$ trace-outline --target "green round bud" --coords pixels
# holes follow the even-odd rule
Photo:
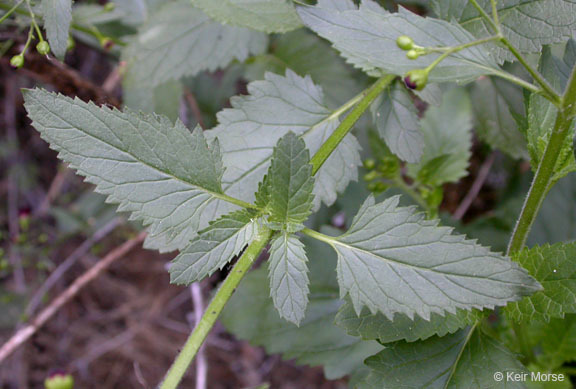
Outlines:
[[[111,2],[109,2],[104,5],[104,11],[107,12],[112,12],[115,8],[116,7],[115,3]]]
[[[363,161],[364,168],[371,170],[375,168],[376,164],[374,160],[375,159],[367,159]]]
[[[412,49],[408,51],[407,50],[406,57],[411,60],[415,60],[418,59],[420,55],[418,51],[413,49]]]
[[[45,389],[73,389],[74,385],[74,379],[71,375],[64,372],[59,371],[50,375],[44,382]]]
[[[22,54],[18,54],[18,55],[13,56],[10,61],[11,66],[12,66],[15,68],[21,68],[24,64],[24,57]]]
[[[418,69],[407,72],[405,78],[404,76],[404,81],[406,86],[411,89],[420,91],[426,86],[428,79],[428,71],[424,69]]]
[[[373,170],[368,173],[364,175],[364,180],[367,181],[372,181],[377,179],[378,177],[379,179],[379,174],[378,172]]]
[[[383,182],[379,182],[381,181],[377,182],[373,182],[368,185],[368,190],[375,193],[379,193],[383,192],[387,189],[387,185]]]
[[[74,49],[75,47],[75,41],[70,35],[67,40],[67,49],[68,51]]]
[[[398,47],[403,50],[410,50],[414,47],[414,43],[413,39],[405,35],[403,35],[398,37],[396,42]]]
[[[36,49],[39,54],[43,55],[47,55],[50,51],[50,45],[45,41],[41,41],[36,45]]]
[[[100,40],[100,44],[105,50],[109,50],[114,46],[114,42],[110,38],[106,37],[102,37]]]

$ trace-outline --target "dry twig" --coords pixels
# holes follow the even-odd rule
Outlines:
[[[26,325],[20,329],[0,348],[0,363],[3,361],[24,343],[50,319],[54,316],[55,313],[79,293],[80,290],[97,277],[115,261],[125,255],[136,246],[143,242],[146,235],[145,232],[141,232],[138,236],[126,242],[109,253],[99,262],[93,267],[88,270],[73,283],[61,294],[55,299],[43,310],[38,315],[31,323]]]

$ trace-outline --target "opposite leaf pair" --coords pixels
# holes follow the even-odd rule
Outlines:
[[[377,204],[371,196],[361,208],[348,233],[335,238],[301,227],[313,208],[314,181],[311,176],[310,157],[303,139],[290,132],[279,140],[273,152],[268,173],[258,187],[255,206],[224,193],[220,181],[224,170],[217,140],[210,147],[202,131],[189,132],[180,122],[174,126],[164,118],[101,108],[40,90],[25,92],[26,106],[35,126],[68,163],[96,185],[96,190],[109,196],[108,201],[120,204],[119,210],[132,212],[132,218],[143,220],[149,227],[154,245],[165,249],[175,242],[188,245],[176,260],[171,270],[173,282],[186,283],[197,281],[225,265],[258,235],[261,229],[272,229],[278,231],[273,239],[270,264],[271,294],[282,316],[297,323],[303,318],[307,302],[308,284],[305,252],[293,232],[299,231],[329,244],[338,252],[338,278],[341,296],[349,295],[357,313],[366,305],[373,312],[382,312],[391,320],[395,313],[403,313],[412,319],[415,313],[428,321],[431,313],[455,312],[457,308],[468,309],[501,306],[540,289],[539,284],[514,262],[460,236],[452,235],[449,228],[437,226],[437,222],[427,220],[411,208],[399,207],[397,196]],[[228,214],[213,222],[196,236],[198,225],[214,218],[215,210],[223,203],[246,208]],[[244,196],[251,189],[251,185],[244,188]],[[186,241],[186,237],[193,235],[192,242]]]
[[[260,184],[256,195],[255,209],[238,211],[229,214],[211,223],[209,227],[202,231],[180,255],[176,257],[170,269],[172,283],[189,284],[200,280],[225,266],[247,245],[256,238],[261,228],[268,228],[278,231],[272,240],[270,251],[270,291],[275,304],[282,317],[299,324],[304,316],[308,300],[307,258],[302,245],[293,233],[303,228],[302,224],[312,211],[314,182],[309,154],[304,141],[290,132],[279,140],[274,150],[268,173]]]

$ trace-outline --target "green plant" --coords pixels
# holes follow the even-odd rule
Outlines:
[[[575,254],[573,242],[524,248],[545,198],[555,184],[576,169],[572,144],[576,111],[576,42],[570,38],[576,32],[576,4],[570,0],[499,1],[432,1],[433,17],[423,17],[401,8],[392,14],[373,1],[323,0],[312,6],[277,0],[248,3],[232,0],[171,1],[155,9],[120,55],[128,63],[124,83],[128,106],[175,116],[163,100],[177,101],[190,76],[228,66],[233,61],[244,62],[248,94],[231,98],[231,107],[220,110],[213,130],[192,130],[161,115],[102,107],[38,89],[24,91],[25,105],[36,129],[62,159],[134,219],[141,220],[147,229],[146,247],[166,251],[180,250],[170,268],[171,282],[188,285],[209,276],[239,257],[160,386],[167,389],[176,387],[220,314],[231,332],[303,363],[323,365],[328,378],[352,374],[351,384],[360,388],[405,387],[492,387],[525,385],[528,375],[536,386],[546,379],[568,387],[573,368],[566,364],[575,358],[573,321],[576,313]],[[484,142],[516,158],[529,158],[535,174],[504,256],[438,222],[444,184],[459,181],[468,171],[473,124]],[[354,215],[345,232],[313,226],[323,208],[333,205],[357,176],[361,159],[359,138],[369,136],[372,155],[364,163],[369,192]],[[333,51],[313,35],[270,38],[266,33],[284,33],[303,25],[330,42],[345,60],[366,74],[357,75],[336,59]],[[268,268],[251,271],[235,296],[231,297],[255,260],[268,247]],[[424,211],[400,204],[401,198],[384,191],[396,188]],[[44,19],[52,51],[57,49],[51,38],[49,12]],[[415,101],[430,103],[421,119]],[[365,112],[370,112],[370,126],[361,122]],[[334,59],[322,65],[318,53]],[[524,109],[515,109],[513,100],[519,98]],[[95,33],[96,39],[121,40]],[[145,95],[154,99],[130,104]],[[348,93],[369,85],[353,97]],[[469,83],[467,88],[445,84]],[[321,78],[325,91],[314,81]],[[517,69],[504,62],[518,62]]]

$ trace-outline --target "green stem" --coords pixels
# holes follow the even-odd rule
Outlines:
[[[500,32],[500,28],[499,27],[479,4],[476,0],[470,0],[470,2],[477,10],[480,13],[481,17],[485,19],[492,27],[497,34],[501,33]]]
[[[201,319],[188,339],[180,353],[167,373],[160,387],[162,389],[172,389],[177,387],[186,371],[215,323],[221,312],[247,271],[249,270],[255,260],[267,244],[273,232],[264,226],[257,237],[246,249],[233,268],[231,272],[226,278],[210,303]]]
[[[239,206],[243,208],[259,210],[261,209],[255,205],[230,196],[222,193],[211,192],[212,195],[217,198],[235,205]]]
[[[13,7],[7,10],[6,14],[3,15],[0,19],[0,23],[1,23],[9,17],[13,12],[17,10],[20,5],[25,1],[23,0],[18,1]]]
[[[30,0],[25,0],[29,13],[29,15],[31,19],[31,23],[34,28],[36,31],[40,42],[44,41],[43,36],[40,29],[35,17],[35,15],[32,9],[30,2]]]
[[[560,104],[560,96],[556,92],[550,85],[542,76],[542,75],[531,66],[524,57],[506,38],[502,37],[500,40],[501,43],[505,45],[508,49],[518,60],[530,74],[533,78],[536,83],[539,84],[545,93],[545,96],[557,106]]]
[[[494,23],[497,27],[499,32],[500,32],[500,25],[498,12],[497,7],[497,0],[491,0],[492,12],[493,19]]]
[[[83,26],[76,23],[72,23],[71,28],[80,32],[82,32],[92,36],[97,39],[104,37],[95,26],[87,27]],[[14,9],[13,13],[14,12],[19,15],[24,16],[31,18],[31,15],[27,11],[20,9]],[[110,39],[117,45],[122,46],[126,46],[126,43],[113,37],[107,37]],[[6,4],[0,2],[0,10],[5,10],[9,11],[13,8]],[[21,0],[20,4],[21,3],[26,0]]]
[[[508,247],[507,253],[511,254],[522,249],[525,243],[533,223],[547,193],[553,183],[552,180],[558,158],[568,135],[571,131],[571,127],[576,113],[576,66],[572,71],[568,85],[561,101],[555,124],[548,143],[538,167],[515,228]]]
[[[499,23],[497,10],[495,1],[491,0],[494,17],[493,20],[478,3],[476,0],[469,0],[478,11],[483,19],[484,19],[491,25],[495,32],[500,38],[499,40],[518,60],[540,86],[543,90],[543,95],[553,103],[558,106],[560,102],[560,97],[549,84],[540,74],[540,73],[533,68],[519,51],[502,35]]]
[[[383,91],[394,80],[395,76],[391,75],[385,75],[369,88],[353,99],[354,103],[348,105],[351,106],[358,101],[353,110],[344,118],[340,124],[312,158],[310,162],[313,167],[313,175],[317,172],[335,149],[349,132],[353,126],[367,109],[370,105]],[[343,112],[341,107],[337,112],[340,114]]]
[[[490,42],[496,40],[501,40],[501,35],[496,35],[487,38],[483,38],[460,45],[452,47],[444,52],[444,53],[434,60],[431,64],[426,67],[426,71],[429,72],[433,69],[440,63],[449,56],[464,49],[475,46]]]
[[[392,181],[394,186],[395,186],[407,194],[426,211],[429,215],[433,214],[432,210],[430,206],[415,189],[406,183],[402,177],[398,177]]]

